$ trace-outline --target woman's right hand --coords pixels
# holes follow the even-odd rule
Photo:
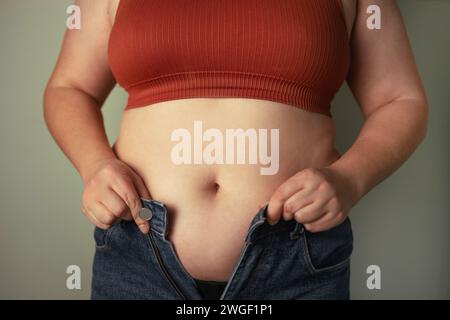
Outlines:
[[[107,229],[113,225],[118,219],[133,220],[135,221],[141,232],[145,234],[149,232],[149,222],[140,218],[141,203],[140,198],[150,199],[150,195],[142,179],[128,166],[123,162],[117,159],[108,159],[97,164],[93,174],[89,178],[86,182],[82,198],[82,205],[81,210],[93,224],[102,229]]]

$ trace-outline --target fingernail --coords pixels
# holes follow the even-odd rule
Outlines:
[[[149,227],[148,225],[142,225],[138,228],[140,228],[140,230],[143,234],[147,234],[148,233],[150,228]]]

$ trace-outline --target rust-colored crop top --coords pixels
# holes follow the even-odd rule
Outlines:
[[[108,50],[110,67],[116,80],[128,93],[128,101],[125,109],[147,106],[159,102],[184,98],[237,97],[276,101],[332,117],[330,110],[330,104],[346,77],[350,62],[350,54],[347,30],[340,0],[120,0],[110,37]]]

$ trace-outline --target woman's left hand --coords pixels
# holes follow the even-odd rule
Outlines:
[[[305,226],[305,229],[311,232],[316,232],[328,230],[338,225],[345,220],[353,204],[354,186],[337,172],[330,167],[320,168],[308,168],[301,171],[296,174],[283,183],[273,194],[269,202],[267,213],[268,222],[272,225],[276,224],[283,216],[284,220],[290,220],[294,219]]]

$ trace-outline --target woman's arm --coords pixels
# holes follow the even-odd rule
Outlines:
[[[307,168],[289,179],[276,190],[269,202],[268,218],[270,223],[276,223],[282,214],[287,221],[294,218],[299,222],[303,223],[308,230],[314,232],[330,229],[343,221],[349,212],[350,208],[370,190],[395,171],[413,152],[425,137],[428,123],[428,108],[427,99],[415,63],[401,15],[395,1],[373,0],[359,0],[358,11],[351,38],[352,60],[348,83],[360,107],[365,119],[364,125],[352,147],[336,161],[326,168]],[[378,5],[381,9],[381,29],[369,30],[366,25],[368,5]]]
[[[364,124],[356,140],[349,150],[338,160],[332,164],[329,168],[339,173],[354,185],[355,194],[351,200],[354,204],[371,189],[391,174],[405,162],[425,137],[428,123],[428,104],[426,95],[418,73],[408,38],[398,6],[394,1],[372,0],[359,0],[358,5],[358,13],[352,38],[352,63],[348,81],[349,86],[358,102],[365,119]],[[380,30],[371,30],[366,27],[366,8],[374,3],[381,8],[381,16],[382,24]]]
[[[103,0],[97,1],[80,0],[76,2],[81,8],[82,26],[80,30],[66,30],[61,51],[55,68],[48,82],[44,97],[44,114],[47,125],[54,138],[63,151],[72,162],[85,182],[87,181],[94,170],[95,164],[102,160],[114,159],[115,156],[108,142],[104,128],[101,108],[106,98],[116,83],[108,67],[107,52],[107,42],[110,30],[110,22],[107,10],[108,1]]]
[[[138,217],[140,208],[139,196],[149,197],[142,181],[131,169],[117,159],[108,141],[104,128],[101,107],[115,84],[115,80],[108,65],[107,48],[111,25],[111,4],[109,0],[79,0],[75,3],[81,7],[81,30],[66,30],[61,51],[55,68],[48,82],[44,95],[44,116],[49,130],[57,143],[79,172],[85,185],[82,210],[95,225],[104,228],[109,227],[117,218],[130,213],[126,211],[128,205],[134,217]],[[145,223],[138,219],[139,224]],[[116,195],[111,194],[112,189]],[[115,181],[116,185],[111,185]]]

